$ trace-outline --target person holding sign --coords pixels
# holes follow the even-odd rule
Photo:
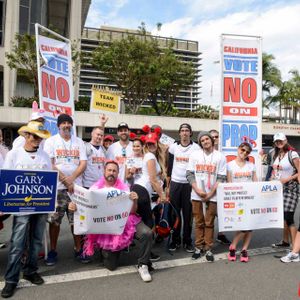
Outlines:
[[[218,182],[226,182],[226,160],[224,155],[219,151],[214,149],[214,140],[209,132],[200,132],[198,136],[198,143],[202,149],[194,152],[190,155],[189,163],[187,168],[186,175],[188,181],[192,187],[192,191],[191,195],[193,216],[195,221],[195,251],[191,259],[198,259],[206,251],[205,257],[208,262],[214,262],[214,256],[211,250],[213,245],[214,229],[214,222],[217,212],[217,202],[216,191]]]
[[[297,230],[294,223],[294,216],[297,206],[299,198],[299,188],[297,180],[299,173],[299,156],[297,152],[292,150],[292,147],[288,143],[287,139],[284,133],[276,133],[273,138],[274,144],[275,145],[271,160],[272,162],[272,171],[271,180],[279,180],[283,185],[284,211],[284,220],[287,227],[288,227],[292,242],[292,245],[294,245],[295,235],[296,237]]]
[[[252,151],[252,147],[249,142],[244,142],[239,145],[236,159],[228,163],[227,168],[227,182],[248,182],[257,181],[256,169],[254,164],[248,161],[248,157]],[[236,261],[236,249],[238,244],[241,239],[243,239],[243,244],[240,259],[241,262],[248,262],[249,261],[247,250],[249,246],[251,239],[252,231],[240,231],[236,233],[234,238],[229,248],[228,261]]]
[[[28,257],[23,268],[23,278],[34,284],[40,285],[44,283],[43,278],[37,273],[38,267],[38,254],[42,246],[44,232],[46,224],[47,214],[27,214],[16,214],[13,219],[13,223],[11,241],[8,257],[8,262],[5,275],[5,285],[0,296],[4,298],[9,298],[13,295],[18,283],[21,267],[21,258],[26,248],[28,252]],[[42,122],[30,121],[26,126],[22,126],[17,132],[24,137],[25,143],[23,147],[18,147],[8,152],[4,162],[3,169],[51,170],[51,162],[49,157],[46,152],[39,148],[42,140],[50,137],[50,133],[44,129]],[[26,241],[28,236],[31,241]]]
[[[142,164],[144,155],[143,150],[143,144],[144,136],[141,137],[135,137],[134,136],[132,150],[133,148],[133,156],[129,157],[126,159],[125,168],[125,175],[126,179],[130,184],[131,187],[137,179],[141,177],[142,171]]]
[[[56,250],[60,229],[60,225],[65,214],[67,215],[73,236],[74,242],[74,257],[84,263],[90,262],[86,258],[82,256],[82,248],[81,250],[82,236],[73,234],[73,213],[68,211],[68,203],[72,201],[67,193],[73,193],[74,183],[82,186],[82,174],[86,167],[87,162],[86,151],[83,141],[79,138],[72,135],[73,118],[66,114],[60,114],[57,120],[58,133],[46,141],[44,148],[51,158],[53,169],[59,171],[59,177],[57,203],[56,212],[50,216],[49,220],[50,224],[49,230],[50,234],[50,250],[46,261],[46,265],[50,266],[55,264],[57,260],[57,254]]]
[[[151,265],[150,256],[152,245],[152,231],[142,222],[140,217],[136,213],[138,195],[134,192],[132,192],[128,195],[133,202],[132,210],[127,220],[123,233],[121,235],[105,234],[87,234],[84,246],[84,254],[90,256],[94,254],[95,248],[101,249],[105,267],[112,271],[118,267],[119,256],[121,250],[127,248],[131,243],[134,237],[141,243],[141,248],[140,255],[138,259],[138,271],[143,281],[148,282],[152,280],[148,267]],[[115,188],[122,191],[129,191],[129,187],[120,179],[118,178],[119,172],[119,167],[117,161],[106,161],[104,169],[104,176],[89,189]],[[71,202],[68,209],[75,212],[77,208],[75,203]]]

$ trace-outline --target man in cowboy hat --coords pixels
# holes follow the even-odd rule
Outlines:
[[[28,253],[28,258],[23,269],[23,278],[34,284],[40,285],[45,282],[37,272],[38,268],[37,264],[39,251],[42,245],[42,241],[46,223],[47,214],[30,214],[19,214],[14,216],[11,240],[11,244],[8,256],[8,262],[5,275],[5,286],[2,291],[1,296],[6,299],[13,295],[19,280],[21,265],[21,258],[24,251],[29,244]],[[26,126],[22,126],[17,132],[26,139],[24,146],[9,151],[5,159],[3,169],[19,169],[42,170],[51,170],[51,162],[49,156],[39,147],[42,140],[50,137],[50,133],[43,128],[43,123],[34,121],[30,121]],[[27,244],[26,239],[29,235],[31,239]],[[28,234],[30,227],[30,235]]]

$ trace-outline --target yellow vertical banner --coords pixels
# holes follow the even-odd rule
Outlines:
[[[102,112],[115,114],[119,114],[120,110],[120,93],[106,89],[98,88],[94,86],[92,88],[90,107],[90,112],[95,112],[97,113]]]

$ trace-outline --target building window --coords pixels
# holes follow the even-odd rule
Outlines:
[[[0,46],[3,46],[4,42],[4,37],[5,21],[5,7],[6,1],[4,0],[0,0]]]
[[[32,35],[35,34],[35,23],[38,23],[42,25],[47,25],[45,24],[46,20],[47,4],[47,0],[20,0],[19,26],[19,33],[22,34],[28,34]]]

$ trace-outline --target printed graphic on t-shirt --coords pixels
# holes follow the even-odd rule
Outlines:
[[[64,149],[55,149],[56,159],[56,163],[59,164],[79,164],[80,160],[80,153],[79,149],[70,149],[72,150]]]

